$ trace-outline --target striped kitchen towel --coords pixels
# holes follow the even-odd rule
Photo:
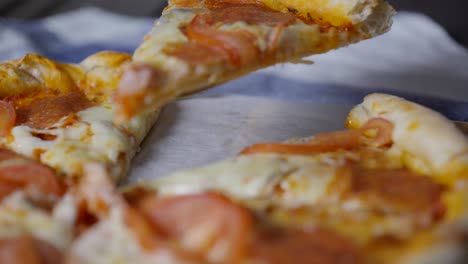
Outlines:
[[[292,101],[304,101],[322,103],[333,103],[354,104],[359,102],[365,94],[378,91],[396,94],[429,106],[443,113],[454,120],[468,121],[468,51],[453,41],[441,27],[425,16],[419,14],[403,12],[397,15],[392,31],[383,36],[326,54],[310,57],[315,65],[305,65],[289,64],[279,65],[231,82],[196,96],[224,96],[228,94],[236,94]],[[95,8],[87,8],[38,20],[26,22],[0,19],[0,60],[18,58],[29,52],[35,52],[56,60],[70,62],[78,62],[90,54],[104,50],[113,50],[131,53],[149,30],[153,22],[153,18],[133,18],[111,13]]]

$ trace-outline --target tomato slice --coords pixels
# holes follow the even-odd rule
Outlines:
[[[210,194],[203,194],[182,196],[171,198],[158,199],[154,196],[147,196],[138,202],[137,206],[156,228],[162,232],[170,240],[174,240],[185,250],[199,254],[209,262],[220,263],[237,263],[245,256],[248,244],[248,239],[252,224],[252,220],[249,212],[245,209],[233,203],[229,200],[221,195],[208,193]]]
[[[11,130],[14,126],[16,121],[16,112],[14,108],[12,103],[1,100],[0,101],[0,136],[7,136],[10,134]]]
[[[337,234],[330,231],[318,230],[311,231],[293,230],[273,230],[263,231],[258,234],[252,246],[252,258],[260,263],[277,264],[302,263],[318,263],[322,264],[349,263],[362,263],[361,254],[358,248],[349,240]]]
[[[0,263],[17,264],[58,264],[63,262],[63,255],[56,248],[44,241],[38,240],[25,235],[20,237],[0,240]]]

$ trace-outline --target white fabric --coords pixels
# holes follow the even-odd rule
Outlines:
[[[314,66],[304,65],[281,65],[265,70],[267,72],[293,80],[302,80],[310,82],[329,82],[356,86],[366,88],[388,88],[401,91],[410,91],[458,100],[468,101],[468,51],[450,38],[448,34],[437,24],[424,15],[412,13],[402,12],[396,16],[392,30],[385,35],[325,54],[311,57],[315,64]]]

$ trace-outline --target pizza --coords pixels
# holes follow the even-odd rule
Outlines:
[[[301,61],[303,57],[324,52],[382,34],[390,28],[393,9],[383,0],[349,1],[300,0],[172,0],[162,16],[133,56],[115,52],[103,52],[92,55],[78,64],[59,63],[34,54],[0,64],[0,263],[43,264],[159,263],[168,264],[195,263],[211,264],[362,263],[454,263],[466,261],[465,253],[468,212],[468,138],[454,123],[435,111],[392,95],[372,94],[352,109],[346,121],[348,129],[280,142],[258,143],[239,151],[239,155],[224,161],[131,186],[117,187],[118,182],[127,175],[132,158],[159,114],[161,106],[183,95],[204,89],[276,63]]]
[[[466,179],[468,164],[468,139],[453,123],[434,111],[391,95],[372,94],[350,112],[346,123],[350,129],[320,134],[307,138],[291,139],[285,142],[260,143],[244,148],[237,157],[200,168],[173,174],[154,181],[117,189],[112,171],[99,162],[83,164],[80,180],[71,184],[62,181],[59,173],[35,160],[6,149],[0,150],[0,263],[74,263],[78,264],[97,263],[314,263],[456,263],[463,260],[468,198]]]
[[[302,63],[305,56],[321,53],[377,36],[389,30],[394,12],[393,8],[383,0],[345,0],[341,1],[307,0],[296,1],[286,0],[170,0],[168,7],[133,55],[133,62],[126,66],[115,98],[118,105],[118,120],[125,120],[150,107],[161,106],[185,94],[189,94],[241,76],[277,63],[288,62]]]
[[[60,174],[69,178],[80,177],[83,164],[97,162],[108,168],[115,181],[120,180],[127,172],[132,158],[138,150],[139,145],[155,121],[159,113],[157,107],[143,113],[125,123],[117,125],[113,122],[115,107],[113,97],[122,73],[121,66],[131,60],[130,55],[116,52],[103,52],[90,56],[77,65],[55,62],[35,54],[29,54],[19,60],[0,63],[0,134],[0,147],[7,149],[39,161],[55,170]]]
[[[460,263],[464,261],[468,211],[467,171],[468,167],[468,138],[449,120],[437,112],[395,96],[383,94],[373,94],[366,97],[363,102],[352,109],[347,119],[348,130],[331,132],[280,142],[260,143],[247,147],[236,157],[200,168],[175,173],[151,182],[144,182],[118,190],[108,182],[111,177],[98,167],[88,167],[85,181],[74,197],[86,201],[88,213],[95,216],[95,221],[77,236],[67,250],[67,257],[75,263],[267,263],[275,264],[292,263]]]

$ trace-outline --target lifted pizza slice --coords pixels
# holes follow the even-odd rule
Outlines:
[[[118,120],[125,120],[150,107],[160,106],[182,95],[192,93],[241,76],[277,63],[288,62],[300,62],[303,57],[324,52],[377,36],[389,30],[394,9],[383,0],[355,1],[298,1],[286,0],[282,1],[268,0],[172,0],[162,15],[133,56],[133,63],[126,67],[116,95],[116,101],[119,105]]]

